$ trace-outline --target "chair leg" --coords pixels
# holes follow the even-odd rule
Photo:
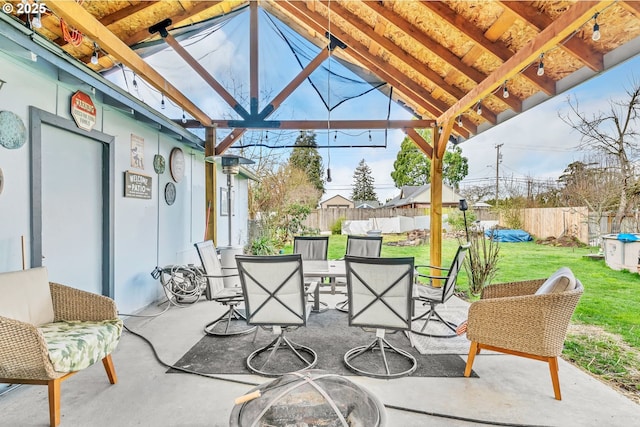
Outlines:
[[[50,427],[57,427],[60,423],[61,418],[60,415],[60,399],[61,387],[60,387],[62,379],[58,378],[48,381],[48,398],[49,402],[50,422]]]
[[[117,382],[117,377],[111,356],[111,353],[104,358],[102,360],[105,369],[109,380],[111,384],[116,384]]]
[[[477,353],[479,353],[480,348],[479,347],[477,342],[473,341],[471,343],[467,361],[464,374],[465,377],[469,377],[471,373],[475,357]]]
[[[558,374],[559,368],[557,357],[549,357],[548,360],[551,377],[554,390],[555,400],[562,400],[561,397],[559,378]]]

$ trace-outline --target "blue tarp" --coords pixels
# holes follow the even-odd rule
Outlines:
[[[617,240],[628,242],[636,241],[640,240],[640,239],[637,234],[621,233],[617,235]]]
[[[522,242],[529,241],[533,240],[531,236],[526,231],[520,230],[496,229],[498,230],[485,230],[485,236],[496,241],[501,242]]]

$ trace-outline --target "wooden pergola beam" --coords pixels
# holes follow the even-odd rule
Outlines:
[[[472,23],[463,18],[459,15],[447,5],[441,2],[423,0],[421,4],[446,22],[452,27],[459,31],[473,41],[482,49],[486,52],[490,53],[504,62],[508,60],[514,54],[506,44],[500,41],[492,42],[486,38],[483,32]],[[536,87],[542,90],[548,95],[554,95],[556,92],[555,81],[546,76],[536,76],[536,69],[528,69],[523,73],[523,77]]]
[[[398,46],[390,40],[377,33],[362,19],[338,4],[335,3],[331,5],[332,10],[339,14],[342,18],[374,43],[379,45],[387,51],[392,56],[429,80],[437,87],[454,98],[459,99],[464,96],[464,92],[460,89],[453,86],[448,83],[438,74],[416,58]],[[483,117],[492,124],[497,124],[497,118],[495,114],[488,109],[483,110]],[[321,0],[321,4],[327,5],[327,0]],[[430,95],[433,97],[433,91]]]
[[[356,130],[379,129],[389,129],[428,128],[436,124],[436,120],[332,120],[328,122],[327,120],[287,120],[280,121],[246,122],[246,129],[252,129],[275,130],[303,130],[326,129],[329,122],[330,129],[351,129]],[[238,129],[241,120],[223,120],[213,119],[211,124],[221,129]]]
[[[439,118],[438,122],[443,123],[475,105],[480,100],[490,94],[507,80],[516,75],[526,66],[536,59],[543,52],[549,49],[570,35],[590,19],[598,10],[611,3],[611,1],[581,1],[576,3],[560,17],[547,27],[515,54],[499,67],[481,83],[470,91]]]
[[[599,72],[604,69],[604,55],[597,52],[582,39],[575,37],[568,40],[561,48],[585,64],[594,71]],[[553,20],[549,16],[542,13],[527,3],[520,1],[500,1],[500,4],[505,8],[516,14],[519,18],[532,27],[540,31],[552,24]]]
[[[211,119],[199,108],[139,56],[114,34],[97,20],[79,4],[73,1],[53,1],[47,2],[47,6],[71,25],[89,36],[95,40],[99,40],[102,47],[119,60],[139,75],[144,77],[146,81],[173,101],[180,105],[191,115],[205,126],[210,126]]]
[[[332,26],[332,33],[349,46],[348,51],[352,57],[357,54],[356,61],[387,82],[404,94],[406,99],[410,99],[435,117],[441,114],[448,106],[442,102],[433,100],[430,93],[423,87],[411,80],[404,78],[401,72],[378,57],[371,55],[367,48],[341,29]],[[302,6],[297,2],[293,3],[285,2],[277,2],[277,6],[295,17],[307,27],[321,34],[328,30],[328,22],[327,18]],[[471,133],[475,133],[476,125],[465,117],[463,121],[463,128],[456,127],[456,131],[465,137],[466,129],[470,129]],[[442,109],[432,105],[437,103]]]
[[[379,15],[378,16],[386,20],[412,38],[419,44],[446,63],[456,71],[476,84],[486,78],[486,74],[467,64],[457,56],[406,20],[400,16],[394,13],[379,2],[370,1],[361,2]],[[511,97],[503,101],[509,105],[515,111],[522,111],[522,102],[515,97]],[[459,100],[464,94],[448,92]],[[484,110],[483,111],[483,117],[487,118]],[[495,115],[487,109],[485,109],[490,114]],[[459,93],[463,91],[456,88]],[[389,52],[392,56],[395,53]]]

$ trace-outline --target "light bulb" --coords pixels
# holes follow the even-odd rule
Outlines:
[[[183,124],[187,123],[187,120],[184,112],[183,110],[182,118],[182,122]]]
[[[537,75],[539,76],[543,76],[545,72],[544,69],[544,64],[541,59],[541,61],[539,63],[537,71]]]
[[[164,96],[163,94],[161,101],[161,109],[163,109],[164,111],[165,107],[165,101]]]
[[[33,28],[37,28],[38,29],[42,27],[41,16],[39,12],[38,14],[33,17],[31,23]]]
[[[331,173],[330,168],[327,168],[327,179],[326,181],[328,182],[332,182]]]
[[[463,124],[462,117],[461,115],[459,116],[458,117],[457,123],[459,127],[462,127]]]
[[[509,97],[509,93],[508,89],[506,85],[506,82],[503,88],[503,98],[505,98],[505,99]]]
[[[369,129],[369,132],[368,139],[370,143],[372,140],[371,132]]]
[[[91,63],[95,65],[98,65],[99,61],[98,54],[98,52],[94,50],[93,54],[91,58]]]
[[[595,41],[596,41],[600,40],[601,36],[601,34],[599,30],[599,24],[596,22],[595,21],[593,28],[592,40]]]
[[[138,89],[138,84],[136,79],[136,75],[134,74],[133,80],[132,83],[135,89]]]

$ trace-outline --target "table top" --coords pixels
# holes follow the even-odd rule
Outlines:
[[[303,260],[303,270],[304,276],[340,277],[346,277],[346,271],[345,262],[342,260]]]

